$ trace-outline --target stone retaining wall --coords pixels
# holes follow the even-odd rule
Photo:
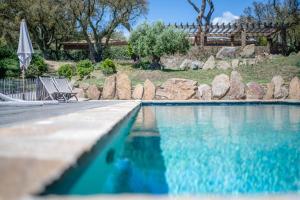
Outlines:
[[[141,100],[220,100],[258,100],[263,99],[267,100],[276,99],[295,99],[300,100],[300,81],[298,77],[293,78],[288,85],[285,85],[283,78],[280,76],[274,76],[270,83],[265,86],[254,82],[244,83],[240,74],[236,71],[233,70],[230,77],[225,74],[221,74],[215,77],[211,84],[212,85],[202,84],[196,81],[185,79],[173,78],[168,80],[161,85],[157,87],[148,79],[142,84],[132,87],[131,81],[127,75],[123,73],[120,73],[106,78],[105,83],[103,88],[98,88],[94,85],[80,84],[79,87],[73,90],[78,93],[78,98],[87,98],[93,100],[105,99],[107,100],[111,99],[128,100],[132,99]]]

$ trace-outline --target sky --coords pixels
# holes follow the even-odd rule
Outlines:
[[[154,21],[161,20],[167,23],[172,22],[170,23],[181,22],[194,22],[197,16],[197,14],[193,9],[187,2],[187,0],[149,0],[149,12],[147,16],[147,20],[151,22]],[[224,13],[230,13],[235,16],[241,15],[244,9],[248,6],[252,4],[253,0],[214,0],[215,10],[213,17],[214,18],[218,17],[222,17]],[[193,0],[199,5],[201,1],[199,0]]]
[[[188,23],[186,22],[192,23],[196,21],[197,14],[190,4],[188,4],[187,0],[149,0],[149,11],[146,17],[141,17],[135,26],[145,21],[152,22],[158,21],[162,21],[166,24],[171,23]],[[214,0],[215,7],[215,11],[212,18],[212,23],[228,23],[233,20],[238,18],[238,16],[242,14],[244,9],[252,4],[253,0]],[[193,0],[199,5],[201,1],[199,0]]]

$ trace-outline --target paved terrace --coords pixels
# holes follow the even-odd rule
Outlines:
[[[63,197],[57,196],[39,197],[32,195],[43,190],[44,186],[60,176],[67,168],[76,163],[76,161],[84,152],[89,151],[99,138],[108,133],[119,121],[127,116],[132,110],[141,104],[137,101],[97,101],[91,102],[27,107],[0,107],[0,200],[61,200],[65,199],[70,200],[117,200],[122,199],[139,200],[141,199],[146,200],[153,199],[153,196],[133,195],[101,196],[81,196]],[[179,197],[155,196],[156,199],[209,199],[213,200],[228,199],[236,199],[249,200],[257,199],[262,200],[299,199],[298,194],[284,195],[236,197],[211,197]],[[181,101],[177,103],[186,103],[186,101]],[[170,101],[165,101],[165,103],[170,103]]]

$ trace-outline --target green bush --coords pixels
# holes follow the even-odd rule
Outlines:
[[[20,71],[19,64],[18,60],[10,58],[0,59],[0,78],[11,77],[18,77],[20,75]]]
[[[58,75],[60,76],[67,77],[65,78],[71,79],[74,74],[74,67],[70,64],[65,64],[61,66],[60,67],[58,70]]]
[[[104,51],[103,55],[104,59],[116,59],[125,60],[129,60],[131,59],[131,55],[129,54],[128,47],[126,46],[113,46],[106,48]]]
[[[115,64],[111,59],[105,59],[102,63],[101,61],[100,68],[102,70],[103,74],[108,75],[113,74],[117,72]]]
[[[20,75],[20,71],[18,58],[16,54],[13,49],[10,48],[4,44],[1,44],[0,49],[0,78],[11,77],[17,77]]]
[[[46,72],[47,72],[47,65],[44,60],[43,57],[37,55],[33,55],[32,60],[30,65],[27,69],[25,75],[26,73],[26,77],[31,78],[41,76]]]
[[[94,69],[93,63],[89,60],[83,60],[79,62],[78,62],[76,66],[77,71],[77,75],[79,75],[81,79],[85,77],[86,76],[90,75],[90,74]]]

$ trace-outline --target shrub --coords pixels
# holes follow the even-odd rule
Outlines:
[[[105,59],[102,63],[101,61],[100,68],[102,70],[103,74],[108,75],[113,74],[117,72],[116,69],[115,63],[110,59]]]
[[[19,64],[18,60],[10,58],[0,59],[0,78],[9,77],[18,77],[20,75],[20,71]]]
[[[33,55],[32,60],[30,65],[26,71],[26,77],[30,77],[29,78],[41,76],[46,72],[47,72],[47,65],[44,60],[43,57],[37,55]]]
[[[71,79],[74,74],[74,67],[70,64],[65,64],[61,66],[60,67],[58,70],[58,75],[60,76],[67,77],[65,78]]]
[[[5,45],[6,44],[1,42],[0,51],[0,78],[11,77],[16,77],[20,75],[19,61],[18,60],[16,53],[14,50]]]
[[[106,48],[104,51],[103,56],[105,60],[107,58],[112,59],[129,60],[131,59],[131,57],[128,50],[127,46],[113,46]]]
[[[79,75],[81,79],[85,77],[86,76],[90,75],[90,74],[94,69],[93,63],[89,60],[83,60],[77,63],[79,64],[76,65],[77,71],[77,75]]]
[[[173,27],[165,27],[163,23],[159,22],[152,25],[145,23],[141,25],[135,30],[132,33],[129,41],[131,45],[134,54],[138,55],[142,57],[152,57],[152,65],[160,62],[160,58],[164,55],[168,55],[178,53],[185,53],[189,50],[190,46],[187,37],[186,33]]]
[[[300,59],[296,64],[297,67],[300,67]]]

